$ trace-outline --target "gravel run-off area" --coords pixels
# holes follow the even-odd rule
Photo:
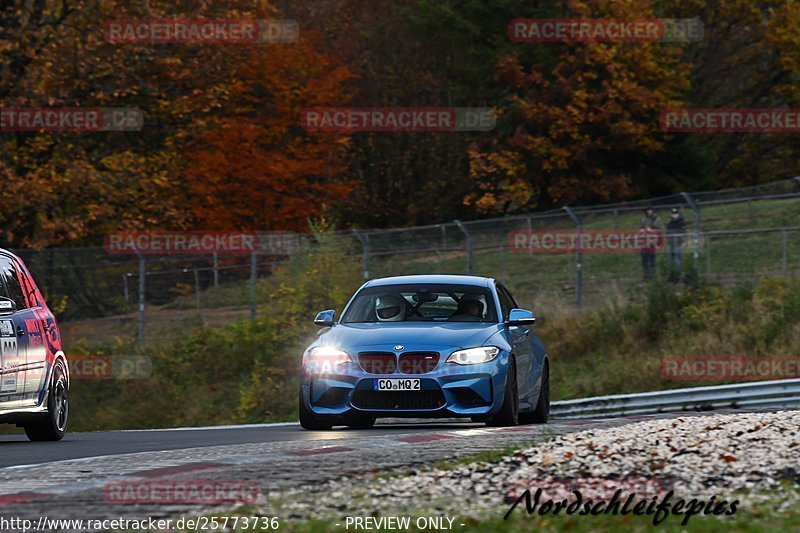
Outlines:
[[[782,411],[649,420],[617,427],[570,433],[516,452],[498,460],[411,471],[355,476],[267,495],[264,513],[279,512],[285,518],[339,520],[346,516],[435,515],[455,514],[483,518],[502,516],[525,490],[541,488],[545,497],[555,500],[567,497],[577,488],[586,499],[609,500],[617,489],[645,498],[673,491],[677,497],[733,501],[738,498],[740,508],[772,502],[776,511],[797,503],[800,483],[800,411]]]

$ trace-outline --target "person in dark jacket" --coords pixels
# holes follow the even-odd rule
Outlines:
[[[652,205],[648,205],[642,218],[640,224],[640,232],[648,233],[653,232],[663,231],[663,226]],[[656,260],[655,262],[656,250],[652,247],[644,247],[641,251],[642,264],[644,279],[648,280],[652,279],[655,274]]]
[[[681,249],[685,241],[686,231],[686,224],[684,218],[677,208],[672,208],[670,220],[667,225],[666,233],[670,267],[670,280],[675,281],[679,280],[682,274],[682,262]]]

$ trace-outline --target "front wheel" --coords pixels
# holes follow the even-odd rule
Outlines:
[[[515,360],[512,358],[509,363],[507,374],[503,403],[499,412],[490,420],[486,422],[487,426],[502,427],[516,426],[519,422],[519,405],[518,390]]]
[[[299,420],[301,427],[307,430],[328,430],[332,428],[333,424],[326,421],[321,417],[312,412],[307,408],[303,398],[303,393],[302,386],[301,384],[299,394]]]
[[[542,382],[538,402],[533,412],[520,414],[520,423],[527,424],[531,423],[536,424],[542,424],[547,423],[549,417],[550,401],[549,370],[549,365],[545,364],[542,377]]]
[[[54,366],[53,375],[47,402],[48,411],[46,415],[24,426],[27,437],[32,441],[59,441],[65,436],[69,412],[68,387],[64,364],[61,360],[57,360]]]

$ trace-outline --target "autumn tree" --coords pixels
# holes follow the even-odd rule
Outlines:
[[[669,17],[698,17],[704,24],[703,39],[684,48],[685,59],[692,67],[690,72],[691,90],[685,94],[684,103],[687,107],[712,108],[800,108],[800,3],[796,0],[777,0],[766,2],[753,2],[749,0],[661,0],[658,4],[662,13]],[[709,188],[736,187],[795,177],[798,173],[797,164],[800,159],[800,144],[795,133],[717,133],[713,134],[683,134],[673,136],[683,142],[705,147],[710,159],[709,172],[716,178]]]
[[[484,213],[502,213],[531,208],[586,202],[623,200],[637,194],[646,182],[656,177],[649,165],[652,157],[665,147],[665,137],[659,130],[658,119],[660,110],[676,102],[687,87],[687,69],[678,47],[654,42],[615,43],[591,42],[520,44],[520,51],[504,57],[498,62],[496,76],[504,84],[507,94],[495,109],[501,117],[498,135],[489,142],[476,144],[470,151],[472,178],[479,184],[480,192],[467,197],[466,201]],[[622,1],[590,0],[568,2],[564,18],[653,19],[652,6],[646,2],[630,0]]]
[[[346,133],[306,131],[299,121],[305,109],[345,104],[349,98],[342,85],[352,75],[341,63],[320,53],[321,41],[308,35],[299,43],[270,50],[248,49],[237,50],[233,80],[221,78],[214,111],[202,120],[203,131],[185,143],[188,148],[186,174],[193,218],[208,227],[308,231],[309,219],[321,217],[353,190],[354,180],[346,177],[350,137]]]
[[[287,13],[324,34],[329,47],[336,49],[354,74],[349,86],[353,92],[349,107],[493,107],[500,88],[491,76],[500,51],[511,46],[505,34],[507,23],[519,9],[517,1],[497,0],[490,3],[480,0],[460,0],[445,2],[425,0],[376,2],[368,0],[321,0],[313,2],[277,1]],[[358,227],[380,227],[434,223],[475,216],[474,209],[461,201],[476,188],[466,177],[469,171],[468,147],[472,142],[488,137],[486,132],[358,132],[351,137],[351,175],[359,180],[353,194],[337,206],[336,211],[343,222]]]
[[[299,127],[299,111],[305,106],[341,100],[341,84],[348,76],[347,69],[304,32],[297,44],[164,44],[107,42],[103,32],[106,21],[124,19],[271,19],[280,14],[267,2],[150,2],[140,5],[110,0],[87,2],[75,0],[31,2],[11,0],[0,9],[0,72],[0,93],[3,107],[137,107],[145,113],[145,125],[140,132],[0,132],[0,173],[3,181],[0,226],[4,241],[16,247],[100,242],[103,232],[125,228],[191,228],[302,229],[306,218],[316,216],[350,189],[343,177],[346,162],[341,156],[348,140],[341,136],[309,135]]]

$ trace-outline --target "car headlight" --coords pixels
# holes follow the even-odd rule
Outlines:
[[[352,359],[346,352],[330,347],[319,346],[311,349],[307,352],[305,360],[305,367],[308,372],[318,374],[324,374],[333,372],[337,367],[343,364],[352,363]]]
[[[446,361],[462,365],[467,365],[485,363],[490,361],[496,358],[500,351],[498,347],[488,346],[456,351],[449,356]]]

